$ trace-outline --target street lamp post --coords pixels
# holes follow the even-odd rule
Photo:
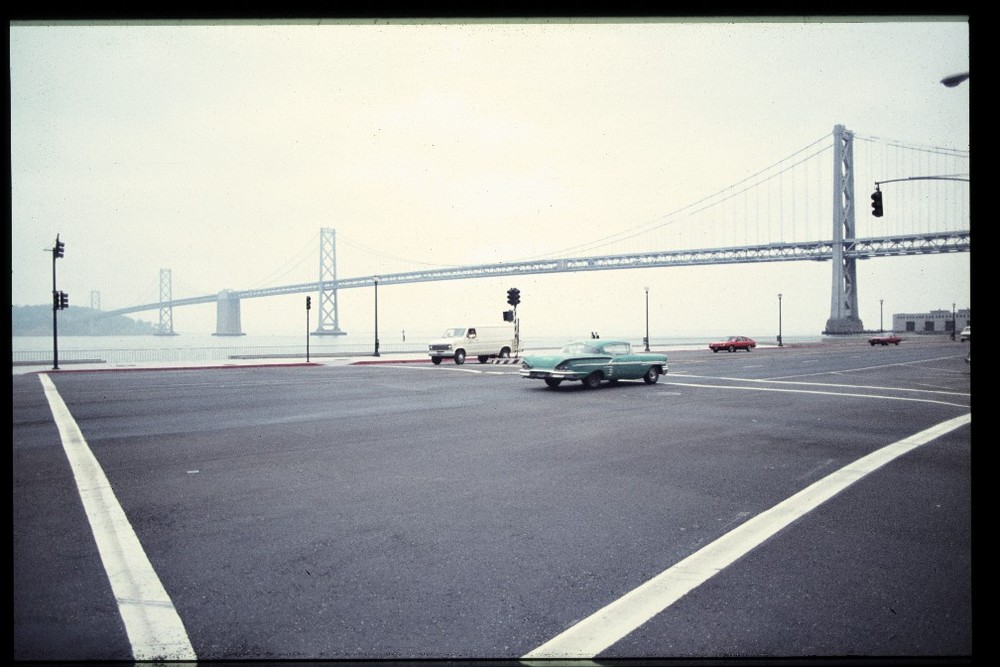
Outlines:
[[[880,298],[880,332],[884,332],[883,319],[883,299]]]
[[[646,353],[650,351],[649,340],[649,290],[648,286],[643,289],[645,289],[645,298],[646,320],[645,348]]]
[[[373,278],[374,282],[374,300],[375,318],[374,322],[375,326],[374,343],[374,357],[380,357],[379,347],[378,326],[378,283],[379,279],[377,276]]]
[[[776,296],[778,296],[779,311],[779,332],[777,338],[778,346],[783,348],[782,331],[782,294],[780,293]]]
[[[951,340],[956,340],[956,305],[957,304],[953,303],[952,310],[951,335],[950,334]]]

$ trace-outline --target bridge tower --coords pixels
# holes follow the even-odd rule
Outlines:
[[[219,292],[217,299],[217,331],[212,335],[219,336],[240,336],[245,335],[241,329],[241,316],[240,299],[237,292],[228,288]]]
[[[336,259],[336,231],[331,228],[321,228],[318,293],[319,291],[319,321],[313,335],[347,335],[339,327],[336,280],[337,280]]]
[[[173,329],[172,312],[172,286],[171,269],[161,269],[160,272],[159,296],[160,294],[159,323],[158,329],[155,335],[168,336],[176,335]]]
[[[91,309],[96,311],[100,311],[100,295],[99,291],[91,290]]]
[[[847,334],[863,332],[863,326],[858,314],[858,302],[856,272],[856,258],[844,256],[845,239],[852,244],[856,237],[853,156],[853,133],[838,124],[834,128],[833,240],[833,278],[830,316],[823,334]]]

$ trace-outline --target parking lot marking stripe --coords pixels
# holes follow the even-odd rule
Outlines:
[[[638,628],[692,590],[702,584],[799,518],[872,472],[912,450],[972,422],[970,413],[941,423],[869,454],[821,479],[721,537],[525,655],[522,659],[595,659],[600,653]]]
[[[109,482],[65,403],[47,374],[39,374],[40,379],[61,438],[63,447],[71,466],[80,496],[132,647],[133,658],[138,661],[193,660],[197,658],[182,622],[117,500]]]

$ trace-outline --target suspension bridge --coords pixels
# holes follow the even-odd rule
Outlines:
[[[700,265],[797,261],[831,261],[830,315],[823,333],[848,334],[865,330],[858,314],[857,260],[872,258],[971,251],[968,150],[910,145],[895,141],[858,135],[838,124],[832,133],[735,184],[680,209],[604,237],[545,256],[514,261],[341,278],[337,274],[336,231],[330,227],[319,230],[319,275],[316,281],[245,290],[226,289],[197,297],[173,298],[171,270],[161,268],[159,301],[97,313],[103,317],[159,310],[158,334],[173,335],[173,309],[196,304],[217,303],[217,335],[242,335],[240,301],[295,294],[318,294],[319,318],[315,335],[341,335],[337,298],[339,290],[382,285],[554,273]],[[886,213],[878,211],[879,235],[857,236],[857,217],[875,215],[875,190]],[[655,250],[617,250],[626,244]]]

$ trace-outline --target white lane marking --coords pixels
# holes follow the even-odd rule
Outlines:
[[[954,355],[940,357],[916,360],[904,362],[897,362],[886,364],[864,366],[852,369],[843,369],[835,372],[838,374],[845,374],[853,372],[864,371],[901,366],[912,366],[925,364],[928,362],[941,361],[954,358]],[[828,371],[814,373],[791,375],[782,377],[806,377],[812,375],[820,375],[829,374]]]
[[[776,379],[736,378],[683,374],[683,377],[717,379],[723,381],[800,386],[814,386],[840,388],[861,389],[880,391],[910,392],[917,393],[933,393],[950,395],[971,396],[971,393],[937,389],[924,389],[845,384],[822,382],[807,382]],[[674,376],[681,376],[682,374],[675,373]]]
[[[755,391],[826,395],[897,401],[921,402],[964,408],[970,407],[963,404],[939,400],[909,397],[902,397],[835,391],[825,391],[788,388],[764,387],[741,387],[729,385],[717,385],[690,383],[673,383],[674,387],[685,386],[715,389],[725,389],[741,391]],[[926,392],[930,393],[943,393],[941,392]]]
[[[77,485],[103,563],[114,593],[132,648],[133,658],[138,661],[198,660],[182,622],[115,496],[110,484],[63,400],[47,374],[39,374],[40,378]]]
[[[638,628],[682,597],[807,513],[872,472],[912,450],[971,422],[971,413],[946,421],[871,453],[816,482],[731,531],[525,655],[523,659],[560,658],[564,659],[593,658]]]

